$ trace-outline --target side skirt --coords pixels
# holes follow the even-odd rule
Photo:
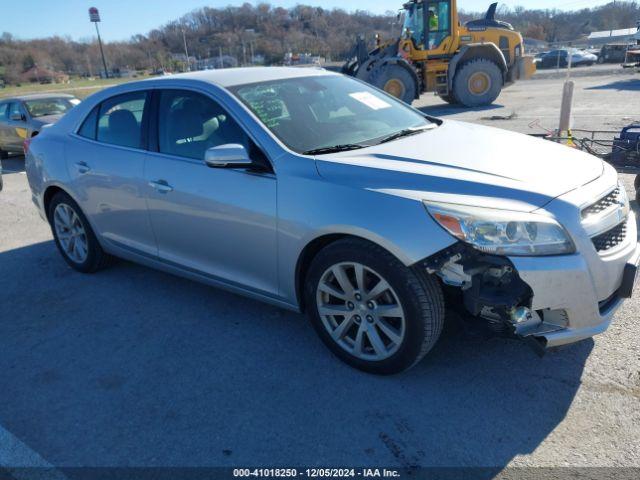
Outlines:
[[[182,266],[138,251],[122,244],[111,241],[104,241],[103,247],[107,253],[126,260],[168,273],[202,283],[279,307],[288,310],[301,313],[299,305],[289,302],[283,298],[274,296],[268,293],[248,288],[236,283],[225,280],[198,270]]]

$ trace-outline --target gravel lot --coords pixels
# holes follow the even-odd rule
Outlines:
[[[405,374],[389,378],[374,377],[350,369],[331,356],[316,337],[304,317],[122,261],[97,275],[84,276],[69,269],[55,250],[49,229],[32,206],[21,157],[3,161],[5,188],[0,194],[0,443],[0,466],[349,466],[633,466],[640,467],[640,294],[621,309],[608,333],[549,353],[541,360],[518,341],[491,338],[467,329],[459,319],[450,317],[440,344],[420,365]],[[551,130],[557,125],[562,79],[542,78],[513,85],[502,94],[497,107],[465,112],[426,95],[417,105],[431,114],[530,133],[541,130],[528,127],[535,120]],[[640,118],[640,74],[601,74],[576,77],[575,128],[616,129]],[[631,193],[631,177],[624,179]]]

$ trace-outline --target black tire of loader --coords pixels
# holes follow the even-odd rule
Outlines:
[[[458,69],[453,82],[453,95],[459,103],[467,107],[476,107],[490,105],[497,99],[501,92],[503,83],[502,74],[501,70],[493,61],[483,58],[477,58],[466,62]],[[470,77],[474,74],[480,72],[484,73],[491,79],[491,84],[488,91],[481,95],[477,95],[470,92],[468,87]]]
[[[385,64],[379,67],[374,67],[370,73],[366,82],[382,90],[389,81],[394,79],[403,84],[404,91],[400,99],[410,105],[416,97],[418,88],[414,78],[408,70],[402,66],[397,64]]]

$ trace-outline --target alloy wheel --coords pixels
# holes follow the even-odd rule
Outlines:
[[[80,219],[72,207],[66,204],[62,203],[55,208],[53,218],[57,238],[64,252],[74,263],[81,264],[86,261],[88,254],[88,241],[86,232]]]
[[[406,329],[405,313],[397,294],[388,282],[377,272],[357,262],[343,262],[332,266],[324,272],[317,287],[316,296],[318,312],[325,328],[335,342],[342,348],[359,359],[370,361],[380,361],[392,356],[402,345]]]

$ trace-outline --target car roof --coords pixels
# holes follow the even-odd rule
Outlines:
[[[9,97],[4,98],[0,98],[1,103],[12,101],[24,101],[41,99],[62,98],[75,98],[73,95],[60,93],[61,94],[47,93],[43,93],[41,94],[28,94]]]
[[[334,73],[318,67],[310,67],[306,68],[298,67],[244,67],[240,68],[234,68],[202,71],[179,74],[146,80],[142,81],[165,82],[169,82],[173,80],[196,80],[208,82],[215,84],[224,88],[253,83],[292,78],[299,78],[313,76],[317,76],[338,75]]]

